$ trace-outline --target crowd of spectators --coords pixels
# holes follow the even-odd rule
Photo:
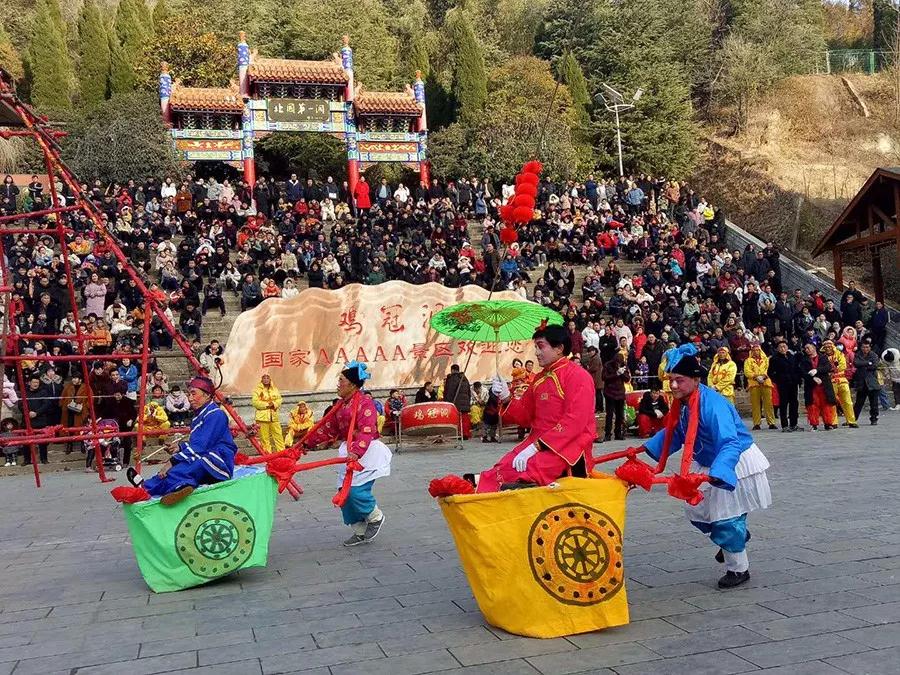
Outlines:
[[[864,341],[879,355],[886,348],[888,310],[851,285],[837,304],[818,293],[783,287],[780,255],[776,245],[730,251],[725,242],[725,215],[689,186],[642,174],[625,178],[539,183],[534,220],[519,229],[519,241],[506,248],[499,239],[498,209],[514,190],[511,184],[496,185],[476,177],[414,186],[359,183],[352,199],[346,182],[261,178],[251,192],[243,182],[198,177],[82,186],[100,211],[104,226],[115,236],[128,259],[166,306],[166,315],[192,343],[204,367],[213,374],[223,351],[218,343],[203,347],[204,317],[211,311],[226,314],[225,294],[232,293],[245,311],[272,297],[295,297],[302,286],[336,289],[350,283],[377,284],[389,280],[511,290],[562,313],[570,330],[574,353],[596,377],[598,409],[618,399],[623,377],[631,388],[660,388],[659,370],[667,347],[694,340],[707,367],[724,347],[737,367],[733,387],[750,388],[743,367],[755,344],[769,356],[781,340],[798,356],[806,345],[834,344],[847,360],[845,376],[853,380],[853,354]],[[153,412],[182,422],[187,411],[169,400],[178,388],[168,386],[154,359],[146,383],[139,383],[135,363],[103,360],[104,354],[139,350],[145,305],[137,286],[83,213],[38,218],[47,233],[11,234],[3,237],[12,298],[3,324],[30,337],[19,342],[23,355],[72,354],[78,328],[89,337],[88,347],[98,360],[88,379],[102,413],[131,429],[138,413],[131,409],[139,387],[147,386]],[[32,427],[74,423],[85,411],[83,374],[77,364],[36,360],[24,363]],[[20,188],[8,175],[0,191],[0,214],[47,209],[47,192],[37,176]],[[157,316],[151,321],[150,344],[153,351],[172,348],[171,333]],[[55,232],[57,216],[65,220],[69,265],[62,259]],[[473,218],[484,226],[480,241],[468,239]],[[619,405],[614,402],[612,415],[617,433],[621,426]],[[3,386],[21,399],[17,381]],[[587,271],[576,289],[576,267]],[[892,377],[889,367],[880,369],[882,382]],[[68,337],[52,340],[39,337],[56,332]],[[70,274],[75,288],[74,298],[68,291]]]

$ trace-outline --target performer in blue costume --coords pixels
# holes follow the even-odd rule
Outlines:
[[[699,416],[691,472],[709,474],[710,482],[699,486],[704,498],[696,506],[686,505],[686,513],[692,524],[721,548],[715,559],[725,564],[726,573],[718,582],[719,588],[734,588],[750,579],[746,542],[751,538],[747,526],[748,512],[767,508],[771,503],[771,493],[766,474],[769,463],[754,441],[732,403],[720,394],[699,382],[704,374],[694,346],[689,344],[667,351],[667,372],[673,396],[682,400],[680,419],[675,422],[670,449],[672,453],[683,447],[688,428],[690,411],[694,409]],[[666,430],[662,429],[642,446],[650,456],[658,460],[663,450]],[[696,394],[700,401],[690,400]]]
[[[144,487],[152,497],[161,497],[162,504],[171,505],[187,497],[197,486],[228,480],[233,476],[234,458],[237,448],[231,433],[227,414],[213,401],[214,386],[211,380],[205,377],[194,377],[189,384],[189,401],[195,414],[192,420],[189,439],[179,443],[178,450],[170,457],[170,464],[161,469],[158,475],[145,480],[130,467],[127,472],[128,480],[136,487]]]

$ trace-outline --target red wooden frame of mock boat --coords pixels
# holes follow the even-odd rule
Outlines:
[[[624,450],[603,455],[594,459],[594,465],[625,458],[627,460],[615,470],[615,476],[632,485],[637,485],[648,491],[656,484],[666,484],[669,495],[693,505],[699,504],[704,498],[698,487],[704,482],[709,482],[710,478],[707,474],[695,473],[690,472],[699,421],[699,391],[695,391],[688,398],[688,423],[684,441],[680,470],[673,474],[666,476],[661,475],[665,469],[669,456],[675,427],[679,422],[683,403],[681,399],[676,399],[666,418],[666,424],[663,448],[658,463],[654,467],[636,458],[641,449],[631,447]]]

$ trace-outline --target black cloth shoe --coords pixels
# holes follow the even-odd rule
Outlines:
[[[752,430],[761,430],[761,429],[760,425],[754,425],[752,428]]]
[[[138,487],[142,484],[143,480],[142,476],[136,472],[136,470],[132,467],[128,467],[126,471],[126,478],[133,486]]]
[[[464,473],[462,476],[464,480],[465,480],[470,483],[473,487],[477,487],[474,473]]]
[[[729,571],[718,580],[718,587],[722,589],[728,589],[736,587],[744,583],[750,579],[750,575],[749,570],[742,572],[737,572]]]
[[[774,424],[769,424],[768,426],[769,430],[773,430],[777,428],[778,427]]]
[[[505,491],[525,489],[536,487],[538,487],[537,483],[522,481],[518,481],[514,482],[509,482],[501,484],[500,491]]]
[[[878,420],[876,418],[875,420],[871,420],[870,423],[871,426],[875,426],[878,424]]]
[[[859,425],[856,423],[846,425],[850,428],[854,428],[855,429],[859,428]]]

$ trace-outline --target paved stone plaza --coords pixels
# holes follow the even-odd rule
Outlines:
[[[662,494],[632,493],[625,534],[631,625],[603,632],[549,640],[522,639],[485,625],[469,590],[443,517],[425,490],[430,477],[489,465],[504,447],[471,442],[462,452],[442,447],[410,449],[395,457],[393,477],[379,481],[377,494],[387,517],[385,528],[373,544],[344,550],[339,543],[349,534],[330,502],[334,477],[328,469],[306,477],[306,493],[299,503],[280,497],[268,569],[246,570],[219,582],[183,592],[155,595],[146,588],[136,566],[120,509],[94,477],[78,473],[47,474],[43,489],[34,489],[31,475],[0,479],[0,674],[105,673],[136,675],[169,672],[232,674],[287,673],[398,675],[445,671],[464,673],[708,673],[720,675],[755,671],[796,675],[843,673],[900,673],[900,467],[900,414],[887,412],[878,427],[802,434],[756,433],[756,439],[772,463],[773,508],[752,518],[751,583],[727,593],[714,586],[721,569],[712,559],[716,549],[686,523],[678,503]],[[594,446],[605,451],[625,446],[618,443]]]

